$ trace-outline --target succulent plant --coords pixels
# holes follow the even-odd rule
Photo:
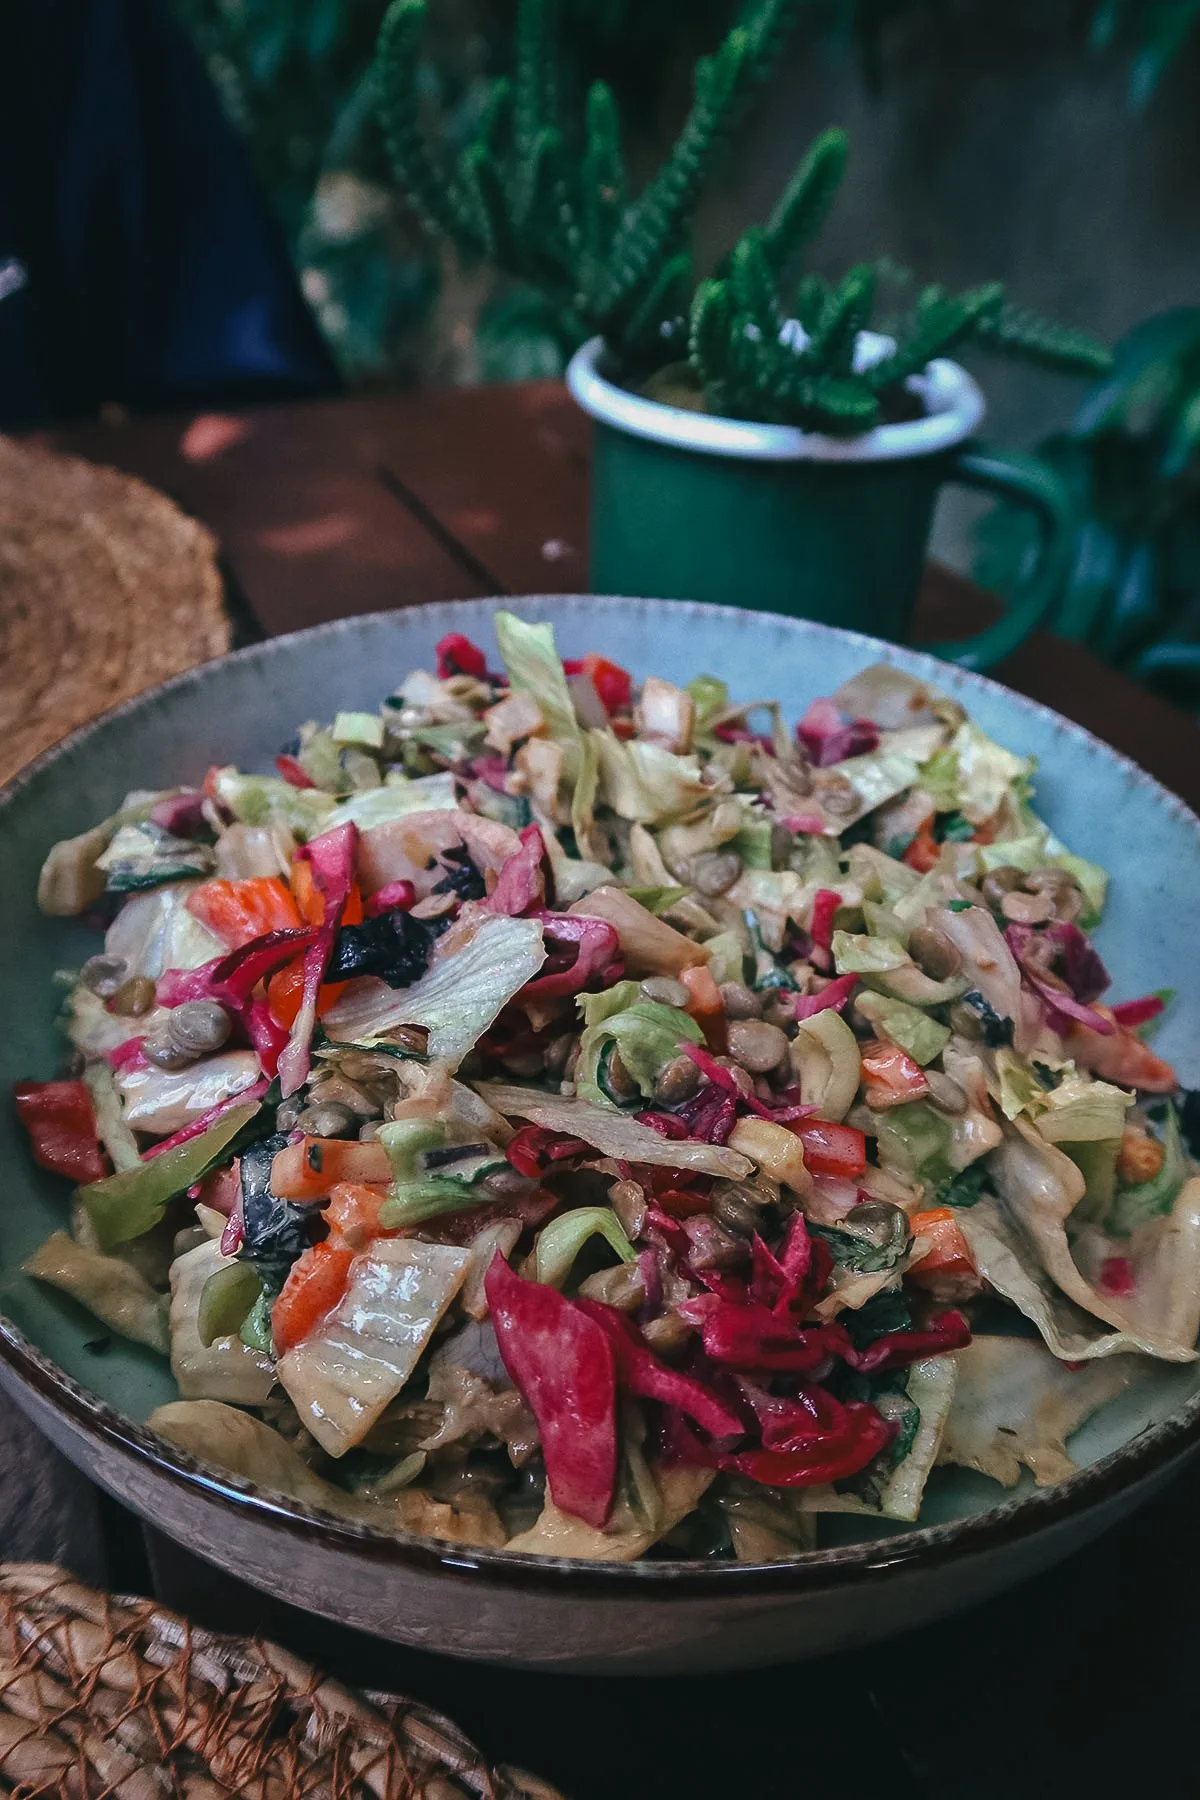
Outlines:
[[[374,66],[379,113],[394,174],[430,230],[447,237],[465,259],[487,261],[546,294],[566,348],[601,333],[620,358],[682,351],[693,278],[688,236],[695,208],[710,172],[754,91],[771,72],[801,0],[762,0],[695,69],[692,104],[678,136],[659,169],[637,195],[631,194],[623,149],[620,112],[611,87],[598,80],[587,89],[583,119],[571,130],[558,76],[556,0],[519,0],[513,74],[495,81],[477,134],[453,161],[425,135],[418,79],[427,0],[394,0],[382,27]]]

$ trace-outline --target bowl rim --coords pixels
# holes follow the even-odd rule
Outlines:
[[[1006,1500],[967,1517],[769,1563],[704,1563],[670,1560],[612,1563],[490,1549],[360,1524],[268,1491],[179,1450],[77,1382],[34,1344],[8,1317],[0,1313],[0,1356],[10,1389],[23,1390],[65,1418],[74,1433],[129,1455],[178,1488],[295,1536],[388,1566],[414,1568],[504,1586],[670,1601],[718,1594],[782,1597],[920,1573],[1027,1538],[1152,1480],[1200,1445],[1200,1391],[1168,1416],[1060,1483]],[[491,618],[497,608],[585,606],[592,612],[614,607],[660,621],[664,608],[698,621],[753,629],[755,624],[794,630],[797,638],[834,639],[935,682],[996,694],[1117,765],[1131,782],[1191,830],[1200,854],[1200,819],[1177,795],[1083,726],[975,671],[947,664],[922,650],[897,646],[861,633],[802,619],[696,602],[579,593],[481,597],[344,617],[257,642],[203,663],[120,703],[45,750],[0,787],[0,818],[32,782],[69,752],[107,726],[209,678],[217,666],[268,661],[280,647],[310,639],[332,640],[375,623],[382,629],[418,615],[428,624],[453,629]]]

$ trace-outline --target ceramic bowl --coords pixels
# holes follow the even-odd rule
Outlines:
[[[20,1274],[20,1262],[63,1217],[62,1184],[32,1168],[10,1108],[0,1118],[8,1179],[0,1229],[0,1382],[63,1452],[123,1502],[201,1556],[275,1595],[352,1626],[428,1650],[558,1670],[644,1673],[741,1667],[851,1646],[941,1616],[1035,1574],[1125,1516],[1167,1479],[1200,1440],[1200,1368],[1156,1365],[1149,1379],[1096,1416],[1072,1441],[1079,1472],[1056,1488],[1012,1493],[957,1470],[935,1472],[920,1529],[876,1529],[781,1565],[593,1564],[547,1561],[375,1533],[316,1515],[176,1453],[141,1424],[174,1391],[166,1366],[151,1353],[118,1341],[101,1354],[94,1320]],[[1113,895],[1098,941],[1120,992],[1177,988],[1160,1043],[1190,1085],[1200,1084],[1200,960],[1195,953],[1194,898],[1200,878],[1200,822],[1174,796],[1081,729],[988,681],[905,650],[803,621],[683,603],[541,596],[515,603],[524,616],[553,619],[566,656],[597,648],[642,676],[719,673],[737,697],[778,696],[791,717],[872,659],[884,658],[957,695],[987,732],[1040,760],[1039,803],[1063,839],[1113,872]],[[41,919],[34,900],[37,871],[48,845],[110,813],[128,788],[194,781],[215,761],[263,768],[300,721],[343,707],[373,707],[411,666],[432,666],[434,645],[447,630],[463,631],[495,653],[490,602],[475,600],[349,620],[250,648],[181,677],[111,713],[28,768],[0,797],[1,1061],[6,1082],[57,1067],[53,971],[90,953],[95,940],[81,925]]]

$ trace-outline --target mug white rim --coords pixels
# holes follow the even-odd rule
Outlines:
[[[983,393],[969,372],[949,359],[936,359],[907,384],[924,400],[926,415],[915,421],[882,425],[854,437],[838,438],[789,426],[760,424],[709,415],[663,404],[619,387],[599,372],[605,341],[598,335],[581,346],[568,363],[566,385],[579,406],[594,419],[643,439],[706,454],[764,461],[877,462],[935,454],[960,444],[975,432],[987,411]]]

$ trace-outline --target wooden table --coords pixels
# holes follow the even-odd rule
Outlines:
[[[153,1580],[162,1598],[221,1629],[265,1629],[351,1679],[404,1689],[448,1711],[494,1755],[525,1762],[579,1800],[746,1796],[746,1800],[841,1795],[942,1800],[1067,1800],[1182,1768],[1191,1751],[1200,1603],[1200,1471],[1187,1473],[1133,1520],[1044,1579],[945,1624],[854,1654],[747,1675],[655,1682],[583,1681],[467,1666],[385,1647],[269,1601],[148,1534],[148,1556],[110,1510],[108,1545],[113,1580]],[[221,539],[244,635],[273,634],[337,616],[445,597],[586,589],[587,426],[557,384],[537,384],[283,408],[230,417],[98,425],[58,433],[55,443],[146,477],[214,528]],[[1003,679],[1104,736],[1197,806],[1200,802],[1196,723],[1138,690],[1078,648],[1037,636],[999,672]],[[931,568],[921,598],[919,636],[961,635],[995,611],[987,596],[946,571]]]

